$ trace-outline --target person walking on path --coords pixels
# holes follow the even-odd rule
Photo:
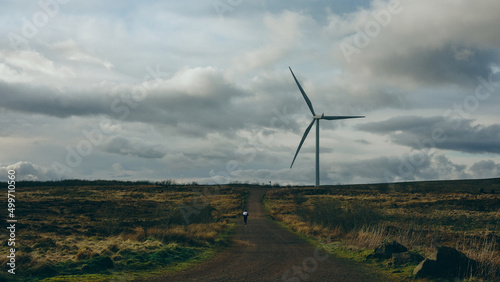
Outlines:
[[[244,223],[246,228],[247,223],[248,213],[246,209],[243,213]]]

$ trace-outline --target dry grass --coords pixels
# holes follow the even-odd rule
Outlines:
[[[246,193],[242,188],[217,186],[168,186],[150,183],[114,182],[77,182],[68,186],[68,182],[35,183],[19,183],[16,195],[18,207],[15,213],[20,222],[16,240],[17,256],[16,267],[23,270],[23,277],[32,279],[64,274],[109,273],[108,269],[102,269],[96,266],[97,259],[108,258],[114,262],[114,268],[123,271],[134,271],[142,269],[149,269],[170,263],[186,260],[220,245],[222,235],[228,231],[231,219],[240,214]],[[8,250],[7,245],[1,245],[0,252],[6,254]],[[6,240],[6,233],[1,233],[0,240]],[[4,265],[7,261],[4,255],[0,260]]]
[[[345,186],[314,188],[300,188],[282,189],[268,192],[266,196],[266,206],[272,218],[283,222],[296,232],[323,240],[327,238],[336,245],[351,250],[364,250],[373,249],[385,240],[395,240],[413,250],[431,257],[435,254],[435,246],[442,245],[456,248],[471,258],[481,262],[483,266],[483,277],[496,277],[500,269],[499,225],[500,219],[500,194],[480,193],[472,181],[467,183],[474,188],[461,186],[459,181],[453,189],[450,183],[444,183],[442,188],[438,182],[424,184],[420,183],[412,184],[392,185],[391,189],[381,189],[381,186]],[[344,220],[363,222],[363,224],[346,225]],[[489,191],[494,188],[483,186],[483,191]],[[351,212],[352,206],[360,212]],[[492,185],[499,190],[495,181]],[[324,202],[325,206],[317,205]],[[374,217],[373,212],[379,215]]]

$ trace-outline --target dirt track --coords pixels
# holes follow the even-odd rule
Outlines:
[[[235,244],[212,260],[201,264],[193,268],[160,278],[155,281],[376,281],[383,280],[370,274],[360,266],[330,256],[300,239],[296,235],[285,230],[265,216],[263,205],[260,201],[266,190],[262,189],[251,189],[248,201],[248,209],[249,215],[247,228],[240,220],[234,239]]]

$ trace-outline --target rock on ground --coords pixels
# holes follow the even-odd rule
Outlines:
[[[379,246],[375,249],[373,254],[368,255],[367,258],[383,259],[387,259],[391,258],[394,253],[401,253],[409,251],[406,247],[395,241],[391,241],[393,242],[386,242]]]
[[[430,277],[453,278],[459,277],[460,278],[477,275],[478,269],[478,262],[467,257],[466,255],[451,247],[439,246],[437,249],[436,260],[425,259],[415,268],[413,274],[417,277]]]

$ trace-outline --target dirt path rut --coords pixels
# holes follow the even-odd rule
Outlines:
[[[153,280],[156,281],[295,281],[376,281],[380,280],[369,274],[359,266],[330,256],[300,239],[294,234],[283,229],[277,224],[266,217],[261,199],[267,189],[251,189],[248,201],[248,227],[244,226],[242,221],[238,224],[236,233],[234,237],[234,245],[213,259],[189,269]]]

